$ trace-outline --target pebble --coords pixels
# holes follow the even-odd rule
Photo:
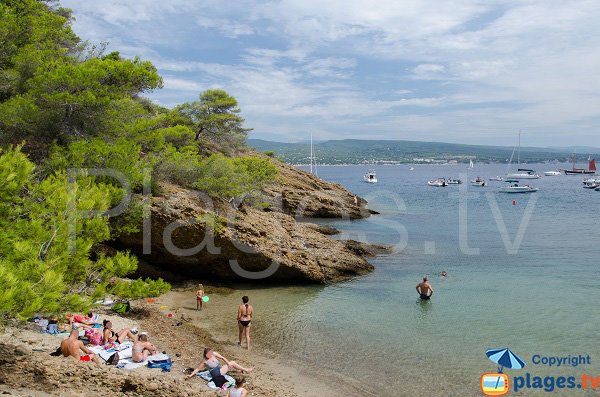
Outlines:
[[[20,356],[24,356],[29,354],[30,350],[27,348],[23,346],[17,346],[15,349],[15,355]]]
[[[146,388],[146,390],[151,391],[155,391],[159,389],[159,385],[157,383],[153,382],[150,382]]]

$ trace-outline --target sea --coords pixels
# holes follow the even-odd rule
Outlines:
[[[376,270],[371,274],[333,285],[262,288],[240,287],[250,297],[256,312],[253,333],[254,342],[273,351],[282,358],[296,361],[313,370],[353,379],[357,386],[355,396],[482,396],[481,376],[502,370],[509,378],[510,395],[537,396],[560,395],[588,396],[599,395],[581,376],[600,376],[600,229],[598,214],[600,192],[582,188],[582,176],[553,176],[525,182],[539,188],[539,192],[530,194],[504,194],[497,191],[504,182],[488,181],[484,187],[473,187],[469,182],[479,175],[486,179],[507,174],[506,164],[477,164],[470,170],[464,165],[415,165],[412,171],[408,165],[370,166],[322,166],[317,169],[319,178],[340,184],[369,201],[369,207],[381,213],[362,220],[320,220],[316,222],[339,228],[341,234],[333,238],[350,239],[393,246],[393,253],[370,259]],[[525,368],[502,368],[487,357],[486,350],[495,348],[508,349],[523,360]],[[428,277],[435,291],[430,301],[420,301],[415,288],[424,275]],[[463,184],[440,188],[428,186],[427,181],[439,177],[461,178]],[[569,166],[565,164],[528,164],[539,173]],[[368,169],[375,169],[379,180],[377,184],[364,183],[362,178]],[[549,366],[551,357],[563,357],[562,364]],[[575,379],[559,386],[560,377]]]

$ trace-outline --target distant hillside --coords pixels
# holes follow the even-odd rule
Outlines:
[[[446,163],[451,162],[466,163],[470,160],[489,163],[496,162],[506,163],[513,153],[513,147],[506,147],[454,144],[438,142],[427,142],[396,140],[359,140],[347,139],[320,142],[314,144],[316,161],[321,164],[405,163]],[[310,144],[305,142],[299,143],[287,143],[267,141],[258,139],[248,139],[248,145],[260,151],[273,151],[276,156],[289,163],[296,164],[305,164],[309,162],[310,152]],[[569,149],[524,147],[520,154],[521,162],[527,163],[556,161],[563,162],[570,161],[573,152]],[[600,149],[589,149],[596,152],[579,154],[579,159],[582,163],[590,155],[595,158],[599,158]],[[513,162],[517,161],[516,152]]]

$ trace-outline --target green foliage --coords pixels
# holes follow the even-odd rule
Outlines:
[[[153,166],[141,159],[141,147],[124,138],[120,138],[111,143],[99,138],[81,140],[71,143],[65,148],[54,145],[49,161],[51,169],[83,168],[115,170],[122,174],[130,185],[133,191],[141,191],[143,182],[144,168]],[[120,182],[111,177],[101,176],[96,180],[110,184],[115,184],[121,187]]]
[[[273,181],[277,173],[277,168],[266,158],[248,157],[230,158],[220,154],[214,154],[201,162],[200,167],[200,176],[196,184],[197,189],[204,191],[211,196],[223,199],[242,198],[254,192],[259,191],[267,184]]]
[[[208,230],[212,231],[213,235],[219,235],[223,231],[226,226],[226,220],[219,216],[214,213],[205,213],[197,219],[204,224]]]
[[[106,293],[120,293],[125,292],[118,279],[134,271],[137,266],[136,258],[127,253],[119,253],[113,257],[102,256],[95,262],[90,259],[92,248],[97,244],[110,238],[110,230],[107,218],[97,215],[110,208],[114,188],[93,182],[92,178],[84,176],[77,179],[76,185],[69,184],[66,173],[58,172],[40,181],[34,178],[34,166],[17,147],[0,155],[0,256],[0,315],[25,318],[36,312],[58,312],[62,310],[82,310],[87,308],[93,300]],[[165,291],[163,281],[154,283],[136,284],[136,291]]]
[[[171,287],[169,284],[161,279],[153,280],[149,278],[145,280],[140,279],[128,281],[123,281],[115,285],[113,291],[115,294],[124,298],[135,299],[146,297],[155,297],[170,291]]]
[[[199,101],[195,101],[190,103],[185,103],[177,107],[178,111],[190,119],[193,124],[196,135],[196,139],[207,140],[217,144],[225,150],[237,150],[245,145],[247,134],[251,129],[243,128],[244,119],[239,115],[240,110],[236,99],[223,90],[206,90],[200,96]]]
[[[164,150],[159,154],[156,168],[153,177],[158,180],[163,181],[168,181],[186,187],[194,187],[200,175],[202,161],[195,146],[187,146],[178,150],[170,144],[165,146]]]

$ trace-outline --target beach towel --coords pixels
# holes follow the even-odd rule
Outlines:
[[[90,350],[99,356],[106,362],[115,352],[119,352],[120,360],[131,358],[132,352],[133,342],[125,342],[115,347],[113,347],[107,350],[102,346],[93,346],[89,347]]]
[[[218,390],[220,389],[225,390],[234,385],[235,383],[235,379],[231,377],[231,376],[227,374],[224,376],[227,380],[227,383],[226,383],[220,388],[216,386],[212,380],[212,376],[210,375],[209,371],[203,371],[195,374],[208,382],[207,386],[212,389]]]

